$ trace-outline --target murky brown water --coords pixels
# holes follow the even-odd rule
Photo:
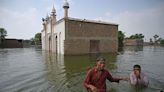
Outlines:
[[[160,90],[164,90],[164,47],[145,47],[141,48],[135,47],[126,47],[123,52],[120,53],[120,55],[104,54],[91,55],[73,56],[68,56],[56,55],[51,53],[45,52],[40,49],[36,48],[11,49],[0,49],[0,92],[86,92],[85,88],[84,88],[82,83],[86,73],[86,69],[93,66],[95,63],[95,59],[99,56],[104,56],[107,60],[106,68],[110,71],[113,76],[128,76],[131,71],[134,64],[140,64],[143,70],[145,71],[149,78],[150,84],[148,88],[134,88],[126,81],[122,81],[118,84],[116,83],[112,83],[107,81],[107,86],[108,92],[160,92]]]

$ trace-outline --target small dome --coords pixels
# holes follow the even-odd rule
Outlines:
[[[42,19],[43,23],[45,20],[43,17]]]
[[[65,0],[64,3],[63,8],[69,8],[69,2],[68,4],[67,0]]]
[[[45,20],[48,21],[49,17],[48,13]]]

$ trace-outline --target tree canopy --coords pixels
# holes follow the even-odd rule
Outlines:
[[[164,46],[164,39],[161,39],[160,42],[161,45]]]
[[[40,45],[41,43],[41,33],[36,33],[35,36],[34,40],[36,45]]]
[[[141,34],[135,34],[130,36],[129,39],[142,39],[143,41],[144,35],[140,33]]]
[[[4,28],[0,28],[0,39],[5,39],[6,35],[7,37],[7,32]]]
[[[118,31],[118,45],[119,47],[123,47],[124,44],[123,43],[125,36],[125,35],[122,31]]]
[[[0,28],[0,48],[3,48],[4,46],[5,37],[7,36],[7,32],[4,28]]]

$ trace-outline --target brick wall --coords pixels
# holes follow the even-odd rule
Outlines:
[[[117,52],[117,46],[118,42],[117,41],[117,37],[118,25],[106,24],[98,23],[88,22],[80,21],[70,20],[66,20],[66,38],[64,44],[65,44],[64,49],[65,54],[85,54],[90,53],[90,40],[99,40],[100,42],[99,47],[100,51],[98,52],[103,53],[113,53]]]
[[[128,46],[135,46],[140,45],[138,46],[143,46],[143,40],[137,39],[125,39],[124,44]]]
[[[89,40],[77,39],[67,39],[66,41],[65,39],[64,45],[65,43],[64,50],[66,51],[64,51],[66,55],[69,54],[69,55],[73,54],[71,55],[78,54],[85,54],[89,52]]]
[[[118,49],[116,48],[118,48],[116,40],[101,40],[100,43],[100,49],[102,53],[110,53],[108,52],[112,53],[116,53]]]
[[[67,25],[66,28],[67,26],[66,32],[67,30],[67,36],[72,37],[114,37],[114,39],[117,35],[118,26],[116,25],[105,24],[95,23],[81,21],[67,20],[66,25]]]
[[[5,48],[23,48],[23,40],[11,39],[5,39],[3,46]]]

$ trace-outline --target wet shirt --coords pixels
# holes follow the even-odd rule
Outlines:
[[[139,85],[148,86],[149,82],[147,77],[146,77],[145,73],[141,72],[140,77],[140,79],[135,76],[134,72],[131,72],[130,77],[130,83],[133,85]]]
[[[105,69],[100,72],[101,71],[99,71],[95,68],[91,69],[88,71],[88,72],[84,81],[84,85],[87,89],[88,91],[89,89],[89,85],[91,85],[95,86],[98,90],[98,92],[106,92],[106,79],[107,79],[111,82],[119,82],[119,79],[117,78],[113,78],[109,72],[107,71],[109,70],[105,70]]]

